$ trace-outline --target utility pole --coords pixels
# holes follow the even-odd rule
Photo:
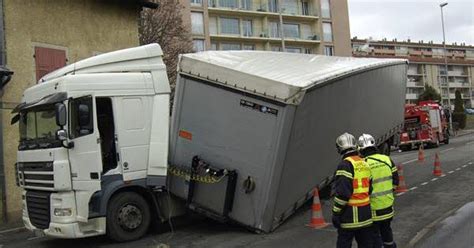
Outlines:
[[[449,111],[450,113],[449,124],[451,131],[453,131],[452,120],[451,102],[450,99],[450,89],[449,84],[448,69],[447,50],[446,46],[445,31],[444,18],[443,7],[447,6],[449,4],[446,2],[440,4],[441,16],[442,26],[443,38],[444,56],[444,60],[446,77],[446,79],[447,99]]]

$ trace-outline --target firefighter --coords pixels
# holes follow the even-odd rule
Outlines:
[[[391,222],[394,215],[394,207],[393,209],[394,197],[393,191],[398,185],[399,180],[398,175],[397,168],[393,162],[388,156],[378,153],[375,140],[370,134],[362,134],[358,140],[358,144],[360,153],[369,165],[372,177],[372,191],[370,197],[370,202],[372,213],[374,236],[374,247],[382,247],[382,243],[384,248],[395,248],[396,244],[393,239],[393,235],[391,227]]]
[[[332,211],[333,215],[332,219],[333,225],[338,229],[337,248],[351,247],[354,236],[359,248],[372,247],[373,241],[372,219],[370,205],[369,193],[371,173],[368,164],[358,155],[356,138],[349,133],[345,133],[336,138],[336,146],[338,153],[342,156],[342,160],[339,164],[336,171],[333,185],[334,203]]]

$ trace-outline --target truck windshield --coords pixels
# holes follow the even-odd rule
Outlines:
[[[29,146],[32,142],[43,148],[51,147],[56,140],[55,135],[56,131],[61,128],[56,125],[55,112],[54,105],[49,105],[47,106],[43,106],[39,108],[25,110],[20,113],[19,132],[20,130],[20,146],[27,145],[25,149],[29,147],[32,148],[41,148],[36,146]],[[41,141],[41,144],[38,142]]]

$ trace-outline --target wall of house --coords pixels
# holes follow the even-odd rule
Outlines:
[[[3,96],[1,96],[2,107],[3,147],[6,199],[5,205],[7,220],[17,220],[21,215],[20,189],[15,184],[14,164],[16,160],[16,152],[18,144],[18,125],[10,126],[11,109],[21,101],[22,92],[27,88],[36,84],[36,74],[34,53],[36,46],[66,50],[67,64],[101,53],[139,45],[138,36],[139,7],[132,5],[109,1],[85,0],[57,0],[53,1],[47,0],[24,1],[10,0],[4,0],[5,35],[6,51],[6,66],[15,72],[11,82],[5,87]]]

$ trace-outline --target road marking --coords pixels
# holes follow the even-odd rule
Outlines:
[[[430,182],[424,182],[420,184],[422,185],[423,186],[429,183]]]
[[[447,174],[443,174],[439,177],[445,177],[446,175]]]
[[[413,159],[402,163],[403,165],[413,162],[417,161],[419,159]]]
[[[467,143],[465,144],[467,145],[474,144],[474,141],[472,141]]]
[[[453,169],[452,171],[447,172],[450,174],[454,173]]]
[[[41,238],[42,238],[44,237],[40,237],[34,236],[35,237],[31,237],[27,239],[29,241]]]
[[[26,228],[24,227],[19,227],[15,228],[9,229],[1,231],[0,230],[0,234],[2,234],[16,231],[21,230]]]
[[[468,164],[466,164],[462,166],[464,168],[468,166]]]
[[[415,187],[410,188],[409,191],[412,191],[417,189],[418,187],[415,186]]]
[[[400,196],[406,193],[407,192],[401,192],[396,194],[398,196]]]
[[[457,168],[454,170],[458,171],[462,169],[461,168]]]
[[[442,153],[455,149],[453,148],[447,148],[449,149],[441,150],[440,153]]]
[[[470,165],[474,163],[472,162],[467,163]]]
[[[435,181],[439,179],[437,178],[432,178],[431,181]]]

